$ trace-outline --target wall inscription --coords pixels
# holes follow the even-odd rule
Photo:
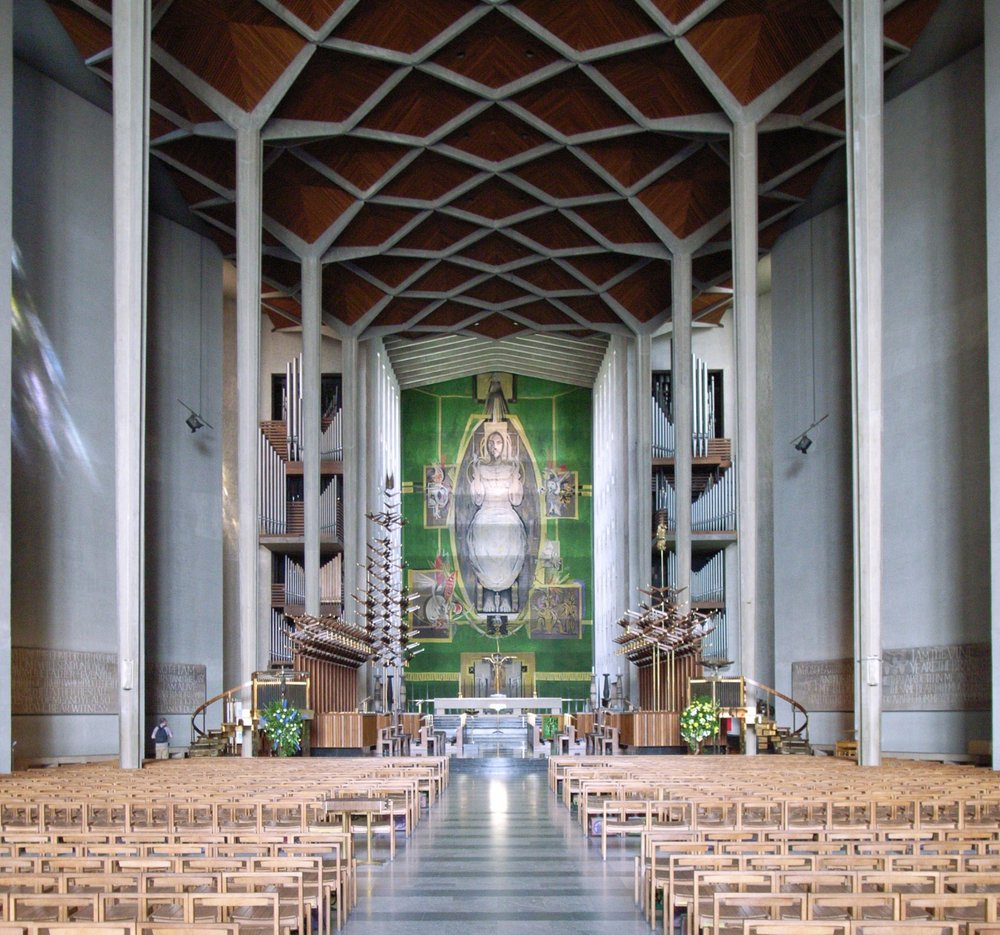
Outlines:
[[[883,651],[882,672],[882,703],[884,711],[942,711],[989,710],[991,681],[989,644],[975,643],[887,650]],[[809,711],[849,711],[853,709],[853,666],[850,658],[837,660],[793,662],[792,667],[792,696]]]
[[[28,648],[12,648],[11,657],[12,680],[11,691],[12,715],[93,714],[118,714],[118,669],[117,654]],[[154,713],[179,714],[190,713],[206,699],[206,668],[203,664],[159,663],[147,666],[146,677],[147,710]]]

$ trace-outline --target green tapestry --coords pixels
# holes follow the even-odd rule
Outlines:
[[[506,657],[532,656],[531,685],[517,683],[516,669],[490,687],[513,688],[520,693],[583,698],[589,693],[592,652],[592,391],[505,372],[449,381],[401,393],[405,583],[417,596],[412,616],[413,638],[423,647],[408,669],[409,700],[457,693],[461,683],[462,694],[482,694],[483,671],[460,671],[461,653],[484,657],[499,650]]]

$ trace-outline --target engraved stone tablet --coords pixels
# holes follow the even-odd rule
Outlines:
[[[882,706],[884,711],[943,711],[988,710],[990,706],[990,657],[988,644],[976,643],[884,650],[882,664]],[[850,659],[796,662],[792,664],[792,696],[809,711],[849,711],[853,709],[853,665]]]

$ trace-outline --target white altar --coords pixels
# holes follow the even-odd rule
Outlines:
[[[482,697],[474,697],[434,698],[434,714],[439,715],[450,713],[462,713],[473,710],[485,713],[499,713],[510,712],[516,714],[522,714],[528,711],[536,711],[559,714],[562,710],[562,698],[511,697],[500,695]]]

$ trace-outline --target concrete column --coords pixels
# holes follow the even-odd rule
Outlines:
[[[122,768],[139,768],[142,763],[145,734],[143,722],[144,698],[144,419],[148,157],[149,2],[113,4],[113,42],[115,62],[113,89],[114,175],[114,273],[115,339],[114,358],[117,604],[119,659],[119,757]]]
[[[237,133],[237,406],[238,410],[237,471],[240,633],[240,677],[245,683],[258,667],[260,654],[259,533],[258,477],[260,320],[262,149],[259,131],[252,127],[241,127]],[[244,744],[244,755],[251,755],[250,744]],[[248,694],[243,703],[250,703]]]
[[[683,606],[690,607],[691,561],[691,545],[693,390],[691,334],[692,304],[692,259],[690,253],[678,253],[672,257],[672,329],[671,352],[672,395],[676,445],[674,475],[677,505],[675,546],[677,558],[677,578],[678,600]]]
[[[883,78],[882,67],[883,29],[881,5],[861,0],[847,0],[845,7],[845,71],[847,78],[847,99],[850,290],[852,338],[852,387],[854,427],[855,645],[857,664],[855,672],[855,713],[860,765],[878,766],[881,758],[881,690],[882,450],[882,270],[883,182],[882,147]]]
[[[343,479],[344,487],[343,510],[344,541],[343,545],[344,593],[344,614],[346,619],[355,620],[355,607],[353,595],[358,594],[358,563],[363,560],[363,554],[358,552],[358,529],[359,516],[363,519],[366,499],[365,492],[361,486],[365,480],[359,469],[359,449],[363,447],[359,433],[358,405],[359,389],[357,380],[359,343],[355,336],[343,338],[342,345]]]
[[[648,587],[651,581],[652,529],[651,468],[651,430],[650,403],[652,380],[652,340],[649,334],[636,335],[630,356],[628,372],[630,398],[627,415],[628,482],[631,493],[628,498],[629,518],[629,602],[639,600],[639,589]],[[623,678],[622,687],[624,697],[630,698],[631,676],[630,665],[624,657],[616,656],[611,677],[620,672]]]
[[[988,338],[990,481],[990,549],[992,673],[992,768],[1000,771],[1000,7],[988,0],[984,4],[984,19],[986,170],[987,204],[986,208],[988,307],[987,312]]]
[[[757,405],[757,254],[758,250],[757,153],[757,128],[753,122],[736,121],[732,133],[732,212],[736,356],[737,430],[734,442],[738,491],[737,524],[738,529],[740,662],[742,675],[756,679],[757,485],[757,436],[756,427]],[[756,753],[756,736],[751,732],[747,732],[747,754]]]
[[[12,354],[10,317],[12,238],[12,163],[13,109],[12,0],[0,0],[0,295],[6,323],[2,331],[3,338],[0,342],[0,501],[4,506],[0,511],[0,773],[10,772],[12,755],[11,700],[10,692],[11,680],[11,624],[10,620],[11,598],[11,362]]]
[[[302,259],[302,315],[303,387],[302,434],[304,482],[304,539],[305,613],[318,615],[320,611],[320,540],[319,503],[321,480],[321,457],[320,452],[321,426],[320,398],[321,394],[320,328],[321,318],[321,263],[317,255]]]

